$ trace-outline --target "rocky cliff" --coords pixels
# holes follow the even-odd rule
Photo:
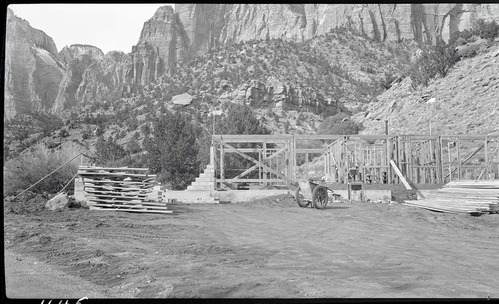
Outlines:
[[[131,63],[130,56],[123,53],[114,51],[104,55],[102,51],[97,47],[86,45],[72,45],[62,49],[59,55],[65,66],[65,70],[64,75],[60,83],[56,100],[52,108],[52,112],[56,113],[64,109],[68,109],[77,105],[84,105],[96,101],[103,101],[111,98],[115,93],[119,97],[125,85],[131,82]]]
[[[19,113],[23,113],[37,111],[46,111],[50,110],[56,99],[59,85],[64,73],[64,68],[58,59],[58,55],[56,46],[52,39],[42,31],[32,28],[27,21],[16,17],[9,8],[7,14],[6,38],[5,53],[5,74],[4,119],[12,117]]]
[[[163,6],[157,10],[153,17],[145,22],[138,43],[132,49],[132,59],[133,63],[132,70],[132,83],[135,84],[145,85],[163,75],[170,75],[175,73],[175,69],[176,63],[185,59],[190,58],[188,38],[180,21],[171,6]]]
[[[412,4],[260,4],[256,5],[246,4],[176,4],[176,10],[189,38],[191,52],[199,56],[208,50],[231,43],[256,39],[279,38],[297,41],[303,41],[325,33],[335,27],[349,27],[377,41],[411,39],[425,43],[434,43],[439,40],[447,40],[453,32],[467,28],[479,18],[499,21],[499,6],[495,4],[452,4],[448,3],[422,4]]]
[[[28,22],[16,17],[9,8],[7,18],[4,119],[14,116],[18,113],[27,113],[35,111],[51,111],[55,112],[94,100],[105,100],[137,86],[144,86],[164,76],[175,75],[179,63],[238,42],[256,39],[278,38],[295,41],[304,41],[329,32],[332,28],[344,27],[351,28],[376,41],[396,41],[407,39],[425,43],[434,43],[441,39],[445,40],[454,32],[468,27],[479,18],[499,21],[499,4],[444,4],[246,4],[176,4],[176,12],[169,6],[162,7],[145,23],[138,41],[130,54],[116,53],[104,54],[96,47],[76,45],[63,49],[59,54],[52,39],[44,33],[31,27]]]

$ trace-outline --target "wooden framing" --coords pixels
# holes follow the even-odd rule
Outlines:
[[[443,184],[455,179],[480,179],[499,178],[499,136],[461,135],[289,135],[215,135],[211,138],[218,156],[216,185],[246,183],[254,184],[262,187],[275,186],[295,186],[297,181],[321,175],[326,182],[339,183],[347,183],[353,179],[367,183],[377,183],[396,184],[406,182],[416,184]],[[246,163],[243,168],[227,168],[228,157],[238,157],[241,163]],[[323,158],[321,171],[317,172],[317,165],[309,163],[312,157]],[[350,174],[351,168],[357,170],[355,177]]]

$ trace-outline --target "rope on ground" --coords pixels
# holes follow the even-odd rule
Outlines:
[[[31,185],[31,186],[24,190],[13,198],[12,200],[14,200],[22,194],[24,193],[35,186],[36,185],[63,167],[78,157],[84,153],[82,152],[81,152],[74,157],[67,161],[63,164],[45,176],[35,183]]]

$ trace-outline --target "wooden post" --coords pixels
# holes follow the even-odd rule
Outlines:
[[[220,145],[220,178],[222,181],[223,182],[225,181],[224,166],[224,147],[221,143]]]
[[[407,170],[407,175],[411,180],[413,179],[412,168],[412,144],[410,138],[411,137],[406,137],[406,152]]]
[[[457,145],[456,143],[457,151],[458,167],[458,180],[462,179],[461,178],[461,169],[462,169],[461,165],[460,148],[460,140],[461,139],[457,138],[456,139]]]
[[[488,163],[489,165],[488,158],[488,138],[486,135],[484,143],[485,161],[485,166],[486,164],[485,171],[485,180],[488,180],[489,178],[489,168]]]
[[[307,152],[305,152],[305,169],[306,177],[307,181],[309,177],[309,165],[308,161],[309,153]]]
[[[441,136],[438,136],[437,138],[438,144],[436,148],[437,150],[437,166],[438,178],[437,180],[439,184],[444,183],[444,179],[443,160],[443,152],[442,154],[443,149],[442,144],[442,140]]]
[[[397,136],[396,139],[397,160],[397,163],[400,169],[403,170],[402,161],[402,154],[401,156],[402,150],[401,141],[400,136]],[[400,183],[400,180],[397,175],[396,179],[396,183]]]
[[[390,162],[391,158],[390,151],[390,140],[388,137],[386,140],[386,169],[387,179],[387,183],[391,184],[392,183],[392,179],[390,167]]]
[[[262,150],[263,155],[263,159],[266,159],[267,157],[267,142],[264,140],[262,144],[263,152]],[[264,185],[266,186],[268,185],[266,181],[267,179],[267,171],[261,167],[259,167],[260,173],[261,171],[263,175]]]

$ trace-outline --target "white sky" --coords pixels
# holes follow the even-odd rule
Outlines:
[[[162,4],[157,3],[153,4],[12,4],[8,6],[16,16],[28,21],[32,27],[44,31],[48,36],[52,37],[59,52],[63,47],[75,44],[86,44],[98,47],[105,53],[114,50],[130,53],[133,45],[137,44],[144,22],[151,18],[159,7],[166,5],[175,6],[168,3]]]

